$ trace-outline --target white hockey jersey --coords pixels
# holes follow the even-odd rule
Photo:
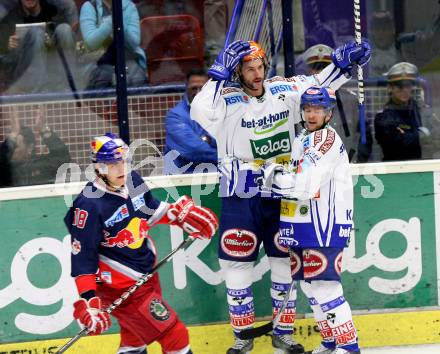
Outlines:
[[[332,127],[328,127],[306,135],[300,134],[295,140],[292,155],[291,173],[284,173],[275,175],[273,183],[280,187],[279,192],[290,199],[283,199],[281,203],[280,232],[280,238],[286,237],[294,241],[289,243],[295,247],[347,247],[353,221],[353,188],[347,152],[341,139]]]
[[[241,88],[229,87],[224,87],[224,82],[208,81],[200,92],[196,96],[191,104],[191,118],[195,120],[216,139],[221,177],[221,190],[222,196],[237,194],[241,196],[245,193],[249,197],[259,192],[254,182],[255,176],[259,174],[259,166],[266,161],[270,161],[287,165],[290,159],[292,143],[295,135],[293,126],[300,121],[300,97],[305,90],[313,85],[326,86],[336,89],[349,80],[332,63],[318,75],[310,76],[298,76],[287,78],[277,76],[264,81],[264,95],[258,98],[247,95]]]

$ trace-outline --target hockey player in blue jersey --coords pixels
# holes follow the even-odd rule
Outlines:
[[[310,76],[276,77],[266,79],[269,64],[264,49],[256,42],[239,40],[232,43],[221,52],[208,72],[211,78],[196,96],[191,105],[191,117],[216,139],[219,163],[222,204],[219,238],[219,261],[225,281],[230,319],[235,338],[234,344],[227,350],[227,354],[246,354],[253,349],[253,340],[243,340],[237,337],[239,332],[255,325],[255,316],[252,286],[255,274],[254,268],[262,243],[268,258],[271,272],[271,285],[270,292],[273,316],[279,312],[284,296],[291,282],[290,265],[287,248],[280,244],[279,228],[280,202],[260,195],[254,179],[262,174],[260,166],[265,162],[290,163],[295,124],[300,122],[300,95],[311,86],[329,86],[336,90],[349,80],[351,70],[354,64],[364,65],[370,58],[370,49],[368,43],[357,44],[351,41],[336,49],[332,55],[332,63],[318,74]],[[296,307],[296,288],[292,294],[278,324],[273,331],[272,344],[277,354],[300,354],[304,352],[303,346],[295,342],[292,337]]]
[[[135,172],[128,169],[128,146],[115,135],[109,133],[93,139],[91,146],[96,178],[93,182],[89,182],[74,202],[65,218],[65,223],[71,235],[72,245],[72,253],[71,257],[72,273],[81,299],[74,303],[74,318],[87,328],[90,334],[101,334],[111,326],[109,315],[102,310],[114,301],[142,275],[151,271],[156,261],[156,251],[153,240],[148,236],[148,230],[155,225],[161,223],[180,226],[194,237],[210,239],[215,233],[218,227],[218,221],[215,215],[209,208],[198,206],[187,196],[181,197],[172,205],[154,198],[140,176]],[[162,297],[159,279],[157,273],[111,313],[119,321],[121,338],[118,354],[146,354],[146,345],[158,340],[164,353],[183,354],[191,353],[187,328],[179,319],[173,310]]]
[[[280,243],[291,248],[291,267],[293,279],[303,279],[302,287],[310,302],[322,339],[320,347],[308,353],[313,354],[351,354],[360,353],[357,334],[352,318],[350,307],[344,296],[340,279],[343,250],[348,244],[353,222],[353,189],[347,153],[340,137],[328,124],[332,116],[336,101],[335,92],[328,88],[310,87],[301,97],[301,109],[305,128],[294,141],[290,167],[274,164],[264,165],[263,189],[267,189],[281,197]]]

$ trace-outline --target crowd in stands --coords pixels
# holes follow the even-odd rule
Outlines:
[[[127,86],[136,87],[159,84],[166,81],[181,82],[186,78],[186,90],[181,101],[165,115],[164,174],[193,173],[199,163],[217,163],[216,141],[190,118],[190,102],[208,79],[204,67],[211,64],[217,54],[221,51],[233,2],[220,0],[164,1],[122,0]],[[112,0],[3,0],[0,5],[0,90],[6,94],[93,90],[97,90],[115,87],[116,46],[113,37]],[[369,24],[370,39],[373,49],[373,55],[367,70],[367,77],[377,79],[388,91],[388,99],[380,110],[367,117],[366,142],[362,145],[357,117],[352,116],[353,109],[343,108],[356,106],[357,102],[352,94],[339,93],[335,119],[331,123],[343,140],[352,162],[407,160],[425,158],[423,144],[433,132],[430,126],[431,117],[422,111],[426,108],[415,95],[422,82],[418,67],[407,60],[410,48],[421,41],[428,41],[437,35],[438,26],[429,32],[396,33],[395,22],[389,11],[374,12]],[[5,135],[0,146],[0,166],[6,173],[1,175],[0,187],[53,182],[59,165],[70,160],[68,148],[53,130],[44,123],[44,113],[42,109],[32,128],[21,124],[16,109],[12,115],[9,134]],[[309,75],[318,73],[331,62],[332,47],[321,42],[308,48],[297,59],[297,72]],[[49,152],[38,156],[35,151],[35,134],[40,134],[42,144]],[[147,27],[162,23],[158,34]],[[180,55],[191,60],[183,64],[175,58]],[[380,147],[380,156],[374,156],[373,146]],[[188,19],[195,20],[198,31],[189,25]],[[197,53],[189,52],[197,47]],[[169,25],[165,18],[171,19]]]

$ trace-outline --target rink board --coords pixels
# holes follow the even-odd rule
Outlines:
[[[440,321],[440,311],[426,311],[422,312],[412,312],[388,314],[359,315],[354,318],[359,334],[361,347],[380,347],[385,346],[436,343],[440,343],[439,325]],[[189,327],[191,346],[194,353],[213,354],[225,353],[232,341],[229,324]],[[117,334],[82,338],[71,347],[68,352],[74,354],[102,354],[115,353],[118,347],[119,338]],[[50,340],[0,345],[0,354],[24,354],[55,353],[69,338]],[[296,327],[297,333],[295,339],[304,345],[306,349],[310,350],[319,345],[320,337],[314,325],[313,319],[308,318],[296,320]],[[270,336],[265,336],[255,339],[253,354],[267,354],[273,352]],[[148,354],[162,354],[160,347],[156,343],[148,347]],[[259,322],[258,325],[265,323]]]
[[[364,345],[412,344],[438,342],[439,322],[438,313],[429,311],[409,312],[415,309],[426,310],[439,308],[440,240],[440,178],[438,161],[404,164],[369,164],[352,166],[355,189],[355,237],[346,251],[343,278],[345,294],[356,313],[378,312],[383,314],[359,316],[357,320],[361,339]],[[77,325],[72,319],[72,304],[76,297],[76,291],[70,274],[70,240],[62,221],[70,199],[82,189],[83,183],[4,189],[0,191],[0,215],[2,254],[0,260],[0,353],[16,350],[18,343],[11,346],[5,343],[25,342],[23,349],[35,340],[40,341],[72,337],[77,331]],[[160,272],[165,297],[191,329],[193,345],[201,348],[210,336],[202,334],[216,331],[215,342],[209,341],[209,347],[226,346],[230,340],[230,333],[227,325],[203,327],[198,325],[228,322],[224,285],[216,258],[217,246],[215,239],[210,244],[199,240],[186,251],[178,253]],[[154,194],[161,199],[175,199],[178,195],[190,194],[199,202],[218,213],[220,206],[218,195],[217,178],[213,175],[194,175],[172,178],[155,177],[148,180]],[[255,270],[254,291],[257,317],[269,316],[271,311],[268,291],[270,284],[267,259],[262,253]],[[180,229],[160,225],[151,232],[159,251],[159,259],[171,251],[184,237]],[[303,295],[299,293],[298,314],[310,312]],[[427,331],[430,321],[437,321],[437,330]],[[304,329],[311,325],[310,320],[298,320]],[[46,351],[27,351],[31,353],[49,353],[53,350],[46,347]],[[395,336],[385,330],[396,326]],[[96,346],[101,347],[100,339],[94,339]],[[119,330],[115,325],[109,333],[115,333]],[[405,312],[394,316],[389,312]],[[372,318],[380,318],[380,325]],[[59,345],[64,341],[49,342]],[[110,335],[102,338],[114,338]]]

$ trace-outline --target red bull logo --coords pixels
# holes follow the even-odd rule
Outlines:
[[[119,248],[128,247],[132,249],[136,249],[142,246],[144,240],[147,236],[149,227],[145,219],[133,218],[127,226],[127,227],[119,231],[116,235],[112,237],[108,232],[104,235],[105,241],[100,244],[105,247],[117,247]]]

